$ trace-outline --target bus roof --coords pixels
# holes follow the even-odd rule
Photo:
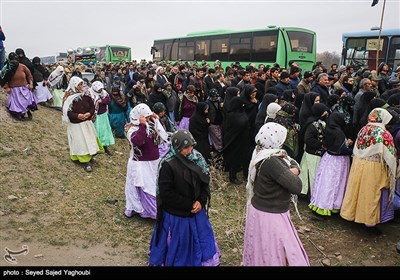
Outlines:
[[[284,27],[270,26],[266,26],[268,27],[262,29],[246,30],[239,30],[235,31],[231,30],[215,30],[205,31],[193,32],[189,33],[185,36],[170,38],[158,39],[154,41],[158,41],[169,40],[175,39],[182,38],[188,38],[202,36],[223,35],[230,34],[234,34],[252,32],[266,31],[273,30],[280,30],[301,31],[308,32],[314,34],[315,34],[315,32],[311,30],[303,28],[297,27]]]
[[[344,38],[353,37],[378,37],[379,33],[379,30],[371,30],[369,31],[355,32],[351,32],[343,33],[342,36],[343,40]],[[400,35],[400,29],[383,29],[381,33],[381,36]]]

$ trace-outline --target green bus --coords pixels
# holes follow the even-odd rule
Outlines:
[[[131,48],[126,46],[112,45],[108,45],[104,46],[91,46],[83,48],[84,50],[91,49],[94,54],[95,52],[97,61],[100,62],[104,61],[105,62],[110,62],[114,63],[122,61],[130,62],[132,58],[131,57]]]
[[[183,37],[168,39],[155,40],[151,50],[153,57],[153,61],[175,61],[179,60],[186,61],[201,61],[205,60],[210,66],[218,59],[224,68],[231,65],[235,62],[239,62],[244,66],[250,63],[255,63],[257,68],[259,64],[270,65],[277,63],[282,67],[288,68],[292,62],[296,62],[303,71],[307,70],[311,70],[316,61],[316,32],[307,29],[295,27],[286,27],[268,26],[267,28],[254,30],[239,31],[219,30],[204,32],[190,33]]]

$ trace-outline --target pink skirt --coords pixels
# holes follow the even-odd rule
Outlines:
[[[243,257],[243,262],[244,266],[310,266],[308,258],[297,232],[290,218],[290,212],[280,213],[269,213],[258,210],[250,204],[247,211],[244,240]]]

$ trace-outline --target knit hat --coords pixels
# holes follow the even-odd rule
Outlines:
[[[313,75],[311,71],[305,71],[303,77],[306,78],[313,77]]]
[[[156,103],[155,103],[153,107],[153,111],[157,114],[161,113],[162,112],[166,112],[166,108],[164,104],[162,102],[158,102]]]
[[[173,134],[171,138],[171,142],[172,146],[176,152],[180,152],[181,150],[186,148],[190,146],[194,146],[197,144],[191,133],[187,130],[180,129]]]

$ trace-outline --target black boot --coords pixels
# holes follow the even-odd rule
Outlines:
[[[28,119],[31,120],[32,120],[33,117],[31,111],[29,110],[27,111]]]
[[[238,185],[242,183],[237,179],[236,174],[236,172],[231,169],[229,172],[229,181],[234,184]]]
[[[109,150],[107,146],[104,146],[105,153],[109,156],[112,156],[113,155],[111,151]]]

